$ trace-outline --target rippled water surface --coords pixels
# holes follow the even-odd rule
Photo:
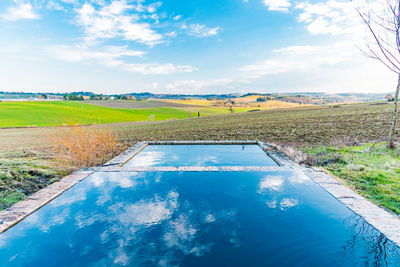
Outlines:
[[[221,266],[400,266],[400,250],[377,231],[301,173],[285,171],[281,172],[185,172],[97,173],[93,174],[0,236],[0,266]]]
[[[130,167],[143,166],[147,167],[166,166],[276,166],[277,164],[257,145],[150,145],[123,166]]]

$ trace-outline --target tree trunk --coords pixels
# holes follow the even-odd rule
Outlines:
[[[391,149],[394,149],[395,147],[395,133],[397,121],[398,113],[399,92],[400,88],[400,74],[399,74],[397,87],[396,90],[394,101],[394,109],[393,113],[392,124],[389,135],[388,140],[387,147]]]

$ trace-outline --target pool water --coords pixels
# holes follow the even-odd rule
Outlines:
[[[266,155],[266,153],[257,145],[149,145],[142,150],[139,154],[134,157],[123,166],[128,167],[135,167],[139,166],[144,167],[173,166],[277,166],[276,162]]]
[[[400,250],[380,233],[301,173],[290,171],[275,171],[271,172],[99,172],[93,174],[0,236],[0,266],[245,266],[400,266]]]

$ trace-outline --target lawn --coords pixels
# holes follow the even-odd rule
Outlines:
[[[65,101],[59,102],[0,102],[0,127],[25,127],[48,126],[59,126],[67,124],[77,124],[84,125],[136,121],[157,121],[173,119],[182,119],[191,117],[195,115],[193,112],[187,111],[181,109],[164,107],[140,109],[117,109],[93,105],[77,102]]]
[[[149,121],[159,121],[175,119],[184,119],[198,116],[198,112],[202,116],[231,113],[230,108],[218,107],[196,106],[182,105],[158,101],[142,101],[138,102],[132,101],[99,101],[99,103],[93,101],[89,104],[80,102],[68,101],[43,102],[0,102],[0,128],[13,127],[30,127],[59,126],[71,124],[87,125],[96,124],[102,124],[122,122]],[[245,112],[253,108],[234,108],[233,112]]]

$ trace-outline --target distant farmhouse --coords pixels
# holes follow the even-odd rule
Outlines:
[[[126,99],[129,100],[135,100],[135,96],[131,95],[125,95]]]

